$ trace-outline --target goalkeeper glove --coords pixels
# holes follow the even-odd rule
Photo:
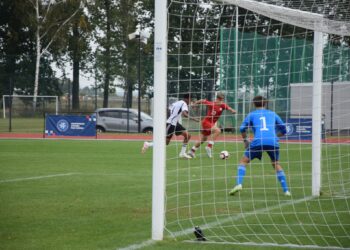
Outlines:
[[[243,140],[244,144],[244,146],[247,150],[248,146],[249,148],[250,142],[248,138],[244,138]]]

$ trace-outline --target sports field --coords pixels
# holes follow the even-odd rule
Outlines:
[[[152,178],[151,151],[143,155],[139,153],[142,142],[133,141],[71,140],[0,140],[0,249],[135,249],[134,246],[145,246],[141,249],[233,249],[232,245],[202,244],[181,241],[195,239],[192,233],[181,233],[181,228],[186,230],[196,223],[202,224],[204,220],[200,215],[205,211],[207,222],[213,221],[214,215],[218,216],[239,213],[233,206],[243,204],[248,212],[274,206],[272,196],[278,197],[278,185],[275,181],[271,185],[256,178],[262,174],[261,169],[256,171],[247,181],[247,189],[240,196],[227,197],[227,190],[234,181],[225,175],[228,171],[235,175],[237,159],[240,155],[235,153],[237,145],[230,148],[231,158],[226,162],[199,157],[190,161],[177,159],[175,142],[168,149],[168,200],[167,207],[169,228],[180,234],[176,241],[166,233],[166,239],[159,243],[150,242],[151,232],[151,184]],[[308,203],[286,205],[283,209],[289,212],[299,211],[301,215],[314,211],[316,216],[320,214],[318,208],[326,209],[320,224],[329,223],[328,227],[321,226],[318,233],[328,235],[337,231],[333,245],[340,243],[342,247],[350,248],[350,241],[348,237],[350,229],[349,195],[350,185],[349,159],[350,145],[329,146],[326,152],[335,169],[335,175],[325,177],[326,184],[325,195],[309,207],[304,205]],[[293,199],[298,200],[307,197],[310,187],[300,188],[311,183],[308,171],[303,178],[291,180]],[[232,237],[226,233],[238,234],[244,232],[250,236],[252,228],[242,228],[242,220],[234,222],[240,225],[238,233],[231,222],[223,220],[220,230],[212,230],[209,234]],[[310,154],[310,147],[308,143],[301,151],[300,145],[290,146],[288,159],[299,159],[301,152],[307,158]],[[264,212],[255,217],[243,218],[245,222],[253,224],[257,219],[259,223],[271,224],[271,218],[263,218]],[[295,215],[286,217],[278,216],[273,220],[276,225],[288,224],[288,221],[280,221],[290,218],[290,223],[295,223]],[[276,247],[266,246],[240,246],[234,245],[234,249],[281,249]],[[298,176],[301,168],[293,169],[289,166],[286,170],[287,175]],[[185,221],[188,216],[188,209],[175,210],[179,207],[184,208],[191,207],[193,221]],[[340,198],[331,203],[325,198],[336,194]],[[252,207],[252,185],[256,187],[254,207]],[[331,188],[332,183],[336,184],[340,181],[348,180],[344,184]],[[265,172],[271,175],[270,167],[266,161]],[[260,188],[264,186],[274,190],[267,193]],[[300,236],[299,242],[309,244],[308,240]],[[217,170],[212,169],[213,161],[217,162]],[[217,150],[223,149],[224,145],[217,143]],[[329,211],[338,211],[337,216],[332,216]],[[303,169],[309,171],[310,160]],[[205,202],[205,206],[196,207],[200,202]],[[241,234],[236,240],[246,240]],[[194,190],[200,182],[200,190]],[[291,229],[301,230],[299,226]],[[289,241],[296,240],[294,235]],[[319,244],[326,245],[321,239]],[[280,202],[287,198],[280,197]],[[268,197],[269,202],[263,202]],[[312,220],[304,223],[311,224]],[[223,230],[227,226],[231,229]],[[257,225],[257,230],[262,226]],[[267,236],[266,243],[270,240]]]

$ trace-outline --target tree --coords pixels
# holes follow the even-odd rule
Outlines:
[[[77,9],[77,12],[72,18],[68,24],[68,27],[60,34],[61,38],[60,42],[64,45],[59,47],[65,47],[61,54],[65,54],[71,62],[73,74],[72,89],[72,106],[73,110],[78,110],[80,107],[79,99],[80,77],[80,70],[89,71],[89,68],[87,68],[87,61],[90,55],[90,38],[91,28],[90,21],[87,14],[87,9],[81,3],[81,1],[77,0],[72,0],[67,3],[66,7],[69,13],[70,12]]]
[[[152,23],[152,12],[148,9],[153,7],[153,1],[149,0],[143,2],[134,0],[122,0],[118,1],[110,0],[97,0],[90,5],[89,12],[91,13],[94,26],[94,35],[97,46],[95,59],[99,74],[103,76],[99,81],[104,91],[104,107],[108,107],[108,97],[110,92],[114,90],[116,86],[123,88],[128,97],[126,103],[130,108],[132,92],[136,87],[137,77],[138,47],[138,42],[129,41],[128,35],[133,32],[144,23],[143,27],[147,27],[146,24]],[[150,43],[143,49],[149,51],[148,48],[152,48],[152,43]],[[146,67],[154,65],[152,63]],[[152,73],[148,73],[149,78]]]
[[[105,51],[105,69],[104,86],[103,88],[104,90],[103,107],[108,107],[109,88],[110,84],[111,76],[111,46],[112,48],[111,42],[112,38],[111,31],[111,14],[112,14],[110,9],[111,5],[111,1],[109,0],[104,0],[103,4],[106,12],[106,17],[105,22],[106,32],[105,47],[104,45]]]
[[[15,76],[18,76],[18,73],[22,71],[23,75],[23,65],[29,65],[31,59],[30,52],[32,47],[31,30],[27,25],[28,15],[26,12],[27,5],[21,3],[21,1],[5,0],[0,3],[0,83],[0,94],[10,94],[14,88]]]
[[[120,68],[120,50],[122,38],[124,35],[120,30],[118,26],[118,9],[120,3],[110,0],[98,0],[91,4],[89,10],[92,16],[92,22],[94,26],[94,38],[97,45],[95,55],[95,64],[97,72],[96,75],[102,76],[99,78],[100,86],[103,90],[103,107],[108,107],[109,94],[113,89],[114,85],[113,82],[120,73],[121,72]]]
[[[33,8],[35,12],[35,21],[33,22],[35,27],[36,60],[35,65],[34,95],[33,102],[34,110],[36,106],[36,98],[38,94],[39,85],[39,81],[40,61],[43,55],[48,52],[51,45],[55,40],[60,32],[60,30],[64,28],[78,12],[81,6],[80,5],[76,8],[71,11],[67,12],[65,7],[66,1],[63,0],[59,1],[55,1],[51,0],[47,1],[41,0],[26,0],[31,3]]]

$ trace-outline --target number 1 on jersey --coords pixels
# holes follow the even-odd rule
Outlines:
[[[260,117],[261,122],[262,120],[262,125],[260,129],[260,131],[268,131],[269,130],[266,126],[266,119],[263,115],[263,117]]]

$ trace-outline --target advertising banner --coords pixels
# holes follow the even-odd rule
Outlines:
[[[285,136],[280,139],[293,140],[312,140],[312,119],[310,118],[290,118],[286,120],[286,128],[287,132]],[[322,124],[322,138],[324,138],[324,127]]]
[[[96,136],[96,117],[91,115],[81,116],[83,115],[47,115],[45,123],[45,136]]]

